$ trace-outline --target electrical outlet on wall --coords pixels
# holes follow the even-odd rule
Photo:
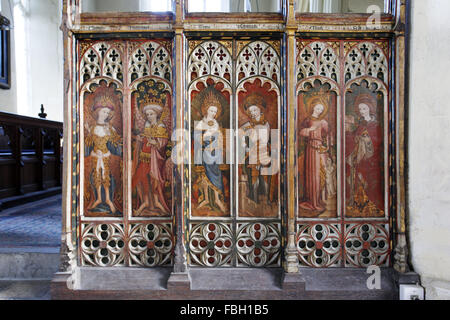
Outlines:
[[[408,284],[406,285],[400,285],[400,300],[424,300],[424,288],[418,284],[414,285]]]

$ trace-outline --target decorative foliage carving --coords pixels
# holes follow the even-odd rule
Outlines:
[[[313,223],[311,224],[302,224],[298,225],[297,240],[297,246],[299,261],[302,266],[317,267],[336,267],[340,266],[341,258],[341,246],[340,242],[341,232],[341,226],[338,224]]]

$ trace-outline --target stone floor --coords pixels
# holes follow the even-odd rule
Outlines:
[[[45,300],[50,299],[50,283],[53,275],[57,270],[59,262],[59,251],[61,232],[61,195],[59,195],[5,210],[0,212],[0,300]]]
[[[61,235],[61,195],[52,197],[5,210],[0,212],[0,248],[59,247]]]

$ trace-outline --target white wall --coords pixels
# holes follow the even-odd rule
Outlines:
[[[425,286],[427,298],[450,299],[450,136],[450,61],[449,57],[450,47],[449,37],[450,31],[449,15],[450,9],[450,0],[412,0],[412,27],[410,81],[410,133],[409,137],[410,193],[410,228],[411,254],[413,266],[420,275]]]
[[[16,80],[16,75],[15,71],[16,67],[16,63],[14,53],[15,53],[14,36],[14,30],[11,30],[10,33],[11,52],[10,50],[11,58],[11,89],[0,89],[0,111],[6,112],[17,113],[17,103]],[[7,17],[10,21],[12,26],[14,24],[13,17],[12,8],[10,8],[8,0],[1,0],[2,15]]]
[[[30,0],[30,26],[29,24],[30,35],[29,42],[31,55],[29,63],[31,82],[30,81],[31,104],[28,115],[36,117],[40,111],[40,105],[44,103],[45,111],[49,120],[63,121],[63,44],[62,33],[59,28],[61,23],[61,11],[60,6],[62,1],[58,0]]]
[[[28,93],[26,99],[19,99],[23,102],[19,107],[17,95],[25,95],[17,79],[17,71],[14,29],[12,30],[11,45],[11,55],[12,59],[11,68],[11,90],[0,90],[0,110],[38,118],[40,110],[40,105],[44,104],[48,120],[63,121],[63,52],[62,33],[59,29],[61,21],[61,0],[34,0],[29,2],[28,12],[25,17],[27,32],[25,42],[29,53],[27,57],[27,71],[24,76],[28,86]],[[2,13],[13,22],[11,15],[14,11],[8,7],[14,1],[1,0],[2,4]]]

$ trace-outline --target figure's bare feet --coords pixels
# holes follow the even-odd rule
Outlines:
[[[226,208],[224,204],[223,205],[222,201],[217,198],[216,199],[216,203],[220,209],[222,213],[223,212],[226,212]]]
[[[91,206],[90,209],[94,209],[95,208],[101,203],[101,199],[97,199]]]
[[[112,214],[115,214],[117,210],[114,205],[111,201],[106,201],[107,204],[110,208]]]
[[[149,203],[147,202],[143,202],[145,203],[142,203],[140,207],[138,209],[135,214],[136,216],[140,216],[142,214],[143,210],[145,210],[149,205]]]
[[[207,205],[208,205],[209,201],[208,200],[204,200],[198,205],[197,209],[199,209]]]

